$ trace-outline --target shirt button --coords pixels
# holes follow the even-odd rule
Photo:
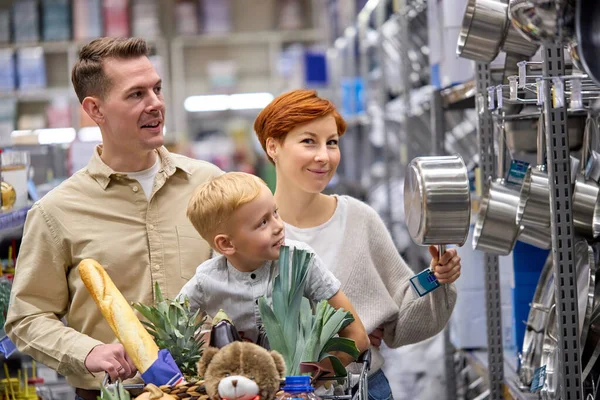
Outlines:
[[[132,188],[133,192],[137,192],[136,193],[139,191],[139,187],[137,186],[133,186]]]
[[[148,224],[148,229],[150,230],[154,230],[154,225],[150,224]]]
[[[157,264],[155,264],[153,268],[154,268],[155,271],[159,271],[160,270],[160,266]]]
[[[256,274],[253,273],[250,275],[251,279],[255,279],[256,278]]]

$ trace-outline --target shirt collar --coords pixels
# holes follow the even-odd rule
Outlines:
[[[269,273],[273,261],[268,260],[261,266],[257,269],[253,271],[247,272],[243,272],[237,269],[223,256],[226,262],[227,267],[229,274],[236,278],[238,280],[243,282],[250,281],[261,281],[265,275]]]
[[[99,144],[95,149],[93,154],[87,166],[87,170],[91,177],[98,182],[102,189],[106,189],[112,178],[120,175],[107,165],[104,162],[101,158],[102,150],[102,144]],[[189,175],[191,174],[189,167],[182,164],[181,160],[177,157],[173,157],[169,151],[163,146],[157,149],[157,150],[161,166],[159,172],[165,172],[168,178],[173,175],[178,169]]]

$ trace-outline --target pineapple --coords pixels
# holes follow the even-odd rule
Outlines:
[[[199,312],[191,313],[188,299],[180,300],[174,300],[164,299],[157,282],[155,286],[155,306],[147,306],[139,303],[133,304],[134,308],[142,314],[148,321],[141,321],[153,337],[160,349],[168,349],[177,365],[188,382],[197,380],[197,364],[202,355],[203,341],[195,338],[206,318],[199,318]]]
[[[294,249],[290,264],[289,246],[280,246],[279,274],[273,282],[272,297],[272,306],[270,306],[264,297],[259,298],[259,310],[271,349],[279,351],[284,358],[289,375],[300,375],[301,363],[314,363],[329,359],[336,375],[341,377],[346,376],[347,372],[343,364],[333,353],[339,351],[347,353],[355,359],[359,356],[359,351],[352,339],[337,337],[338,332],[352,322],[354,318],[351,313],[342,309],[335,310],[325,299],[316,304],[314,314],[308,299],[303,297],[308,271],[313,254],[304,250]]]

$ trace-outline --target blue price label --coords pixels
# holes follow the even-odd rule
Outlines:
[[[434,274],[430,269],[427,269],[412,277],[410,280],[412,286],[418,295],[421,297],[434,290],[441,286]]]
[[[530,388],[530,392],[532,393],[536,392],[541,389],[544,385],[546,378],[546,367],[545,365],[535,369],[534,374]]]
[[[529,163],[522,161],[516,160],[512,160],[511,163],[510,168],[507,175],[506,180],[509,183],[520,185],[522,184],[529,166]]]

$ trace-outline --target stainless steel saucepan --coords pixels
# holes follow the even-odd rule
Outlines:
[[[508,19],[508,5],[501,1],[495,0],[468,0],[457,44],[457,56],[478,61],[491,62],[498,54],[502,50],[509,54],[518,55],[522,58],[529,58],[534,55],[539,47],[538,43],[532,43],[521,36]]]
[[[445,245],[452,244],[462,246],[465,242],[469,233],[471,205],[468,172],[461,155],[439,156],[416,157],[409,163],[405,177],[404,194],[404,206],[406,222],[410,236],[417,245],[439,245],[440,255],[445,251]]]

